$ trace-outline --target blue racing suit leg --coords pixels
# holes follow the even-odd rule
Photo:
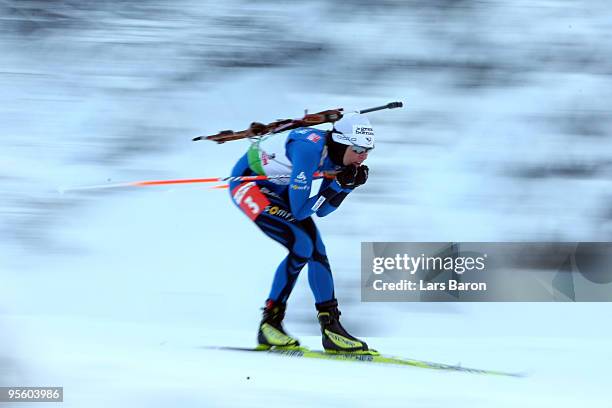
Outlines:
[[[314,296],[316,303],[322,303],[335,298],[334,285],[331,269],[326,252],[325,247],[318,229],[311,216],[299,222],[303,230],[307,232],[314,245],[312,255],[308,261],[308,281]]]
[[[287,248],[289,252],[285,259],[280,263],[275,273],[270,293],[268,299],[285,304],[294,287],[300,272],[307,263],[309,270],[309,283],[317,303],[321,303],[334,298],[334,290],[332,274],[320,234],[314,222],[311,217],[299,221],[291,214],[288,202],[288,197],[281,196],[254,185],[243,195],[235,195],[246,183],[231,182],[230,189],[234,203],[242,209],[266,235]],[[248,213],[251,208],[239,204],[243,201],[259,204],[259,211],[256,215]],[[265,199],[257,198],[264,195]],[[252,195],[256,199],[249,199]],[[244,187],[243,192],[248,188]]]

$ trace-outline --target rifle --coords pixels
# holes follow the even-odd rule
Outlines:
[[[326,123],[333,123],[343,118],[344,108],[338,108],[310,114],[306,113],[301,119],[282,119],[266,124],[258,122],[254,122],[245,130],[235,132],[231,130],[223,130],[216,134],[205,136],[199,136],[192,139],[193,141],[206,140],[216,141],[219,144],[239,139],[256,137],[268,134],[272,134],[301,127],[313,126]],[[403,102],[392,102],[385,105],[380,106],[357,111],[358,113],[362,114],[385,109],[391,109],[403,107]]]

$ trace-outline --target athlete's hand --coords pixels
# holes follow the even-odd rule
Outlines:
[[[356,187],[355,183],[358,172],[357,166],[353,165],[348,165],[341,170],[337,175],[336,173],[336,179],[342,188],[347,188],[351,189]]]
[[[365,184],[368,178],[369,170],[368,166],[364,165],[362,165],[357,168],[357,172],[355,178],[355,187]]]
[[[336,176],[338,182],[342,188],[347,188],[352,189],[366,183],[368,177],[369,169],[366,165],[362,165],[358,167],[354,165],[349,165],[342,169]]]

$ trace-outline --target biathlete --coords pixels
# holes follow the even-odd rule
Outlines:
[[[374,147],[374,132],[368,119],[362,114],[345,114],[329,131],[306,127],[279,134],[266,135],[256,141],[234,166],[231,176],[264,175],[268,176],[291,175],[285,178],[246,182],[234,181],[230,183],[230,193],[233,201],[265,234],[285,247],[288,253],[276,270],[269,295],[266,301],[258,333],[259,348],[290,348],[299,347],[299,341],[287,333],[282,324],[285,314],[287,302],[301,270],[308,264],[308,280],[315,299],[315,304],[321,329],[323,347],[328,352],[376,354],[365,342],[349,334],[339,322],[340,313],[335,295],[332,273],[322,238],[313,220],[312,215],[323,217],[334,212],[354,189],[366,183],[368,176],[368,167],[363,164]],[[322,173],[336,175],[324,178],[317,192],[311,191],[313,179]]]

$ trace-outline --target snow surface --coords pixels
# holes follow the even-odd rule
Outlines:
[[[596,1],[432,2],[430,6],[390,1],[378,6],[357,1],[338,4],[318,0],[280,8],[272,2],[197,2],[101,3],[81,8],[70,2],[49,2],[66,26],[53,26],[53,15],[30,11],[39,3],[5,1],[3,7],[1,53],[0,166],[0,385],[62,385],[66,407],[320,406],[511,407],[612,407],[608,390],[612,332],[610,303],[377,304],[359,302],[359,253],[361,241],[436,241],[611,240],[610,208],[610,11]],[[371,116],[380,138],[369,160],[372,179],[333,215],[319,221],[332,265],[345,326],[386,354],[485,369],[526,372],[528,377],[518,379],[346,362],[317,361],[209,350],[206,346],[252,346],[273,271],[285,252],[264,236],[230,203],[227,192],[196,185],[129,190],[59,194],[60,187],[146,179],[225,176],[247,145],[243,142],[218,145],[190,142],[192,136],[228,128],[240,129],[253,120],[266,121],[339,106],[364,108],[402,99],[407,108]],[[307,280],[301,277],[290,302],[286,327],[307,345],[319,349],[320,339]],[[32,24],[14,29],[21,17]],[[276,63],[281,50],[290,62]]]

